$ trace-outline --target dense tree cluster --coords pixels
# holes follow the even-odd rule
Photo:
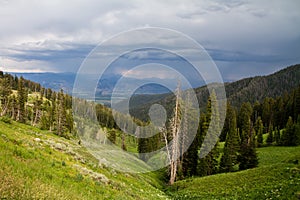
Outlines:
[[[256,152],[256,148],[267,145],[278,145],[291,146],[300,144],[300,86],[298,88],[282,96],[275,99],[268,97],[262,100],[262,102],[256,102],[252,105],[248,102],[243,103],[239,108],[233,107],[228,103],[227,108],[227,114],[221,137],[221,142],[225,145],[221,149],[218,142],[211,142],[214,146],[209,148],[210,142],[204,142],[204,138],[208,133],[209,126],[214,126],[211,128],[216,134],[222,130],[218,127],[219,115],[218,106],[216,94],[213,91],[208,100],[207,105],[206,112],[201,114],[199,122],[198,133],[188,150],[180,157],[176,163],[176,168],[171,166],[171,168],[175,168],[177,174],[176,179],[192,176],[205,176],[223,172],[230,172],[252,168],[258,166],[258,160]],[[184,140],[179,136],[172,134],[176,123],[168,123],[167,128],[168,137],[167,142],[172,141],[175,137]],[[147,146],[145,141],[139,143],[139,150],[143,149],[143,152],[151,152],[152,148],[148,148],[150,142],[163,142],[163,138],[155,140],[149,140]],[[205,157],[201,158],[199,156],[206,148],[211,149]],[[183,115],[183,104],[178,110],[178,114]],[[168,173],[171,176],[170,183],[174,183],[174,174]],[[181,142],[176,142],[179,146],[179,151]],[[176,111],[172,114],[175,118]],[[180,122],[181,126],[185,123]]]
[[[14,76],[0,72],[0,117],[5,118],[10,118],[19,122],[29,124],[43,129],[52,131],[56,134],[68,138],[74,134],[73,129],[72,104],[72,99],[70,95],[65,94],[62,90],[58,92],[43,88],[40,84],[27,80],[21,77]]]
[[[237,111],[228,104],[227,109],[227,116],[225,121],[226,137],[224,147],[223,149],[219,147],[218,139],[214,140],[213,135],[211,135],[212,145],[204,139],[208,133],[209,125],[213,133],[217,135],[220,131],[218,104],[216,95],[213,91],[207,103],[206,113],[200,116],[200,122],[197,136],[187,152],[187,156],[185,160],[188,164],[184,165],[183,171],[185,176],[206,176],[221,172],[228,172],[235,171],[239,169],[241,170],[255,167],[258,163],[256,152],[256,143],[254,127],[251,118],[253,110],[250,103],[244,103],[241,107],[237,115]],[[199,151],[205,151],[206,146],[215,145],[207,149],[211,149],[205,157],[199,159]]]
[[[286,93],[282,96],[276,97],[275,99],[268,97],[263,100],[262,103],[257,102],[253,105],[253,109],[252,120],[255,121],[255,131],[257,134],[257,146],[271,145],[275,145],[294,146],[300,144],[300,133],[297,127],[298,127],[300,115],[300,86],[288,93]]]

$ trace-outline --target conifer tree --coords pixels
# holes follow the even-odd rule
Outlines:
[[[43,102],[43,97],[41,94],[40,97],[37,97],[34,103],[33,111],[33,115],[34,115],[32,119],[32,125],[35,126],[38,124],[42,114],[41,107],[41,106]]]
[[[268,97],[264,99],[262,106],[262,120],[264,123],[264,127],[266,127],[266,129],[267,129],[270,122],[271,115],[271,111],[270,98],[269,99]]]
[[[52,109],[51,104],[49,100],[45,101],[42,105],[42,109],[41,113],[42,112],[40,120],[39,125],[42,130],[50,130],[51,124],[52,124],[51,121],[51,113]]]
[[[258,146],[262,146],[263,144],[263,132],[264,130],[263,123],[260,117],[259,116],[256,122],[256,125],[257,129],[256,127],[257,136],[257,140]]]
[[[188,109],[188,116],[184,117],[183,120],[187,125],[188,123],[188,126],[196,126],[196,125],[198,121],[197,131],[195,137],[190,137],[192,136],[187,137],[188,133],[183,134],[184,139],[185,143],[189,143],[190,145],[186,152],[184,154],[182,160],[182,166],[183,176],[187,177],[188,176],[192,176],[197,175],[198,158],[199,158],[198,154],[200,138],[201,119],[196,122],[195,122],[196,114],[197,113],[192,113],[192,107],[187,108],[185,104],[184,112],[185,114]],[[184,131],[193,131],[192,127],[190,130],[186,129],[184,123],[182,128],[186,130]],[[182,148],[182,152],[183,150],[185,148]],[[185,122],[186,121],[190,121],[189,122]]]
[[[138,151],[140,159],[145,161],[147,160],[145,152],[146,154],[148,151],[147,145],[148,146],[147,142],[147,138],[144,138],[145,135],[146,137],[146,133],[143,132],[144,129],[140,129],[138,126],[135,133],[138,140]]]
[[[49,130],[52,131],[55,129],[56,121],[57,111],[56,107],[57,109],[57,94],[56,92],[52,92],[51,100],[51,104],[49,114],[49,120],[50,126]]]
[[[239,169],[241,170],[248,169],[252,168],[257,167],[258,163],[257,153],[256,152],[255,148],[255,144],[253,144],[253,139],[252,139],[250,144],[243,144],[241,145],[241,149],[242,149],[239,157],[238,158],[239,163],[240,161]]]
[[[202,125],[203,129],[202,137],[205,138],[201,144],[200,155],[202,150],[206,156],[203,158],[199,160],[199,162],[198,173],[203,176],[215,174],[218,170],[218,159],[219,155],[218,146],[218,136],[221,132],[220,127],[220,121],[219,114],[217,97],[215,91],[213,90],[208,100],[205,121],[203,121],[204,124]],[[210,137],[205,137],[208,133]]]
[[[197,133],[196,137],[195,137],[187,151],[184,155],[182,166],[183,170],[183,176],[187,177],[189,176],[193,176],[197,175],[198,158],[199,140],[199,134]]]
[[[2,77],[1,79],[0,77],[0,116],[4,116],[8,112],[10,96],[12,93],[12,89],[10,85],[9,79],[7,78]],[[3,74],[2,75],[3,77]]]
[[[17,117],[17,121],[24,123],[26,120],[25,109],[25,105],[27,101],[27,94],[26,89],[24,85],[24,80],[22,76],[19,80],[18,85],[18,91],[17,89],[18,94],[17,99],[18,110]]]
[[[257,122],[258,118],[262,119],[261,118],[262,114],[262,105],[257,101],[256,101],[253,106],[253,121]],[[255,131],[258,132],[257,128]]]
[[[258,164],[258,160],[255,147],[256,146],[255,141],[255,137],[253,128],[251,120],[252,110],[251,104],[248,101],[247,103],[243,103],[241,108],[240,111],[240,122],[241,140],[240,153],[238,159],[239,163],[239,169],[242,170],[252,168],[257,166]]]
[[[190,101],[190,91],[187,91],[186,95],[183,95],[183,99],[182,106],[183,114],[181,126],[180,139],[180,156],[181,154],[179,165],[179,172],[183,177],[188,176],[192,176],[197,174],[198,151],[199,147],[199,120],[195,119],[198,117],[197,114],[193,108]],[[195,135],[191,135],[190,131],[196,131]],[[198,126],[196,125],[198,122]]]
[[[208,126],[209,128],[209,123],[208,123],[206,118],[206,114],[202,113],[201,112],[200,117],[199,133],[199,146],[202,146],[205,136],[207,134]],[[208,175],[208,159],[206,158],[207,156],[198,160],[197,171],[197,175],[200,176],[204,176]]]
[[[74,122],[72,110],[68,109],[67,111],[66,109],[66,128],[69,133],[73,133],[74,126]]]
[[[295,128],[293,122],[292,117],[289,117],[288,122],[287,122],[285,130],[283,132],[281,139],[281,144],[284,146],[294,146],[296,145],[296,141]]]
[[[239,119],[239,126],[241,133],[240,132],[240,137],[241,143],[246,142],[247,144],[250,136],[250,135],[252,127],[251,123],[252,108],[250,103],[248,101],[247,103],[243,103],[240,110]]]
[[[280,131],[276,126],[274,134],[274,138],[276,145],[280,145],[280,137],[281,139],[280,132]]]
[[[10,110],[9,114],[10,112],[9,116],[14,120],[16,120],[18,107],[17,103],[17,99],[16,95],[12,94],[9,98],[10,105],[9,106],[9,112]]]
[[[300,115],[298,115],[297,120],[297,122],[295,126],[295,145],[300,145]]]
[[[276,125],[276,126],[279,130],[283,128],[284,128],[285,124],[284,125],[285,119],[285,113],[284,108],[283,99],[282,97],[278,97],[276,100],[276,107],[273,109],[275,110],[274,117],[274,125]]]
[[[236,115],[234,110],[228,105],[227,110],[228,108],[228,114],[227,116],[229,124],[229,129],[226,138],[224,149],[224,153],[221,159],[220,167],[220,171],[223,172],[230,172],[234,171],[234,166],[238,163],[237,161],[239,149],[239,140],[237,132],[237,130]]]
[[[63,136],[64,135],[66,130],[65,131],[66,125],[66,111],[65,107],[64,94],[62,88],[61,90],[58,94],[57,100],[56,123],[56,129],[57,133],[59,136]]]
[[[296,89],[295,93],[294,108],[294,119],[298,120],[297,119],[300,114],[300,86]]]
[[[266,141],[268,145],[271,145],[272,144],[274,139],[273,134],[273,128],[272,124],[270,124],[268,130],[269,131],[268,136]]]

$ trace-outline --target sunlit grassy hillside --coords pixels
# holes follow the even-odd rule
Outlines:
[[[79,145],[77,140],[68,140],[30,126],[14,122],[5,123],[0,121],[0,199],[99,199],[166,199],[167,197],[159,189],[161,184],[154,173],[146,174],[138,174],[120,173],[104,165],[99,165],[98,161],[91,156],[83,147]]]
[[[157,173],[139,174],[122,173],[101,164],[87,152],[85,148],[78,144],[78,140],[68,140],[30,126],[14,122],[5,123],[0,120],[0,199],[300,199],[300,147],[270,147],[258,148],[259,164],[258,168],[233,173],[221,174],[206,177],[194,178],[176,182],[173,186],[166,186],[159,178]]]

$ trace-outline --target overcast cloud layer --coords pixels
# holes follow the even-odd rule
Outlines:
[[[0,70],[15,72],[43,72],[47,71],[62,72],[76,72],[87,54],[99,43],[120,32],[135,28],[153,26],[174,29],[190,36],[202,45],[210,54],[219,68],[225,80],[234,80],[244,77],[271,73],[279,69],[293,64],[300,63],[300,0],[294,0],[256,0],[250,1],[222,0],[186,0],[182,1],[170,0],[163,1],[155,0],[148,1],[128,0],[113,0],[61,1],[55,0],[47,1],[25,0],[0,0]]]

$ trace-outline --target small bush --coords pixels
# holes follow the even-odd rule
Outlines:
[[[84,178],[82,174],[78,173],[77,175],[76,173],[75,180],[77,182],[81,182]]]

